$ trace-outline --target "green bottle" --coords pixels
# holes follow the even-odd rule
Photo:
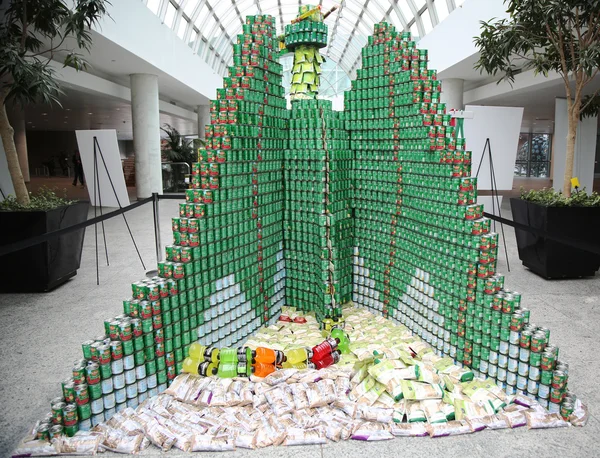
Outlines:
[[[338,348],[342,354],[346,354],[350,353],[350,340],[348,335],[341,328],[337,327],[333,327],[331,331],[331,338],[338,340]]]
[[[218,373],[217,375],[221,378],[232,378],[238,375],[237,367],[237,363],[232,363],[220,361],[218,368]]]

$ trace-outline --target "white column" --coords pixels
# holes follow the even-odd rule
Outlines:
[[[197,113],[198,135],[198,139],[205,139],[205,131],[206,127],[210,122],[210,107],[207,105],[197,105]]]
[[[447,110],[453,109],[462,110],[464,107],[463,101],[464,93],[464,79],[448,78],[441,81],[442,90],[441,97],[441,102],[446,104]]]
[[[133,137],[135,160],[136,186],[138,200],[149,197],[154,192],[162,193],[162,173],[161,166],[160,133],[159,103],[158,94],[158,79],[156,75],[144,74],[131,74],[130,78],[131,82],[131,94]]]
[[[576,135],[574,159],[573,176],[578,178],[582,190],[585,186],[587,192],[591,193],[593,189],[596,143],[597,139],[598,117],[587,118],[579,122]],[[552,176],[553,180],[552,185],[555,190],[562,190],[564,182],[564,178],[566,154],[566,140],[568,132],[568,123],[567,100],[563,98],[557,98],[555,101],[555,117],[553,149],[551,153],[551,157],[553,173]]]

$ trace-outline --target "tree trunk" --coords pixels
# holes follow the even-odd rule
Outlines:
[[[0,133],[6,156],[8,167],[10,173],[18,203],[22,205],[27,205],[30,203],[29,194],[25,184],[20,166],[17,152],[14,140],[14,131],[8,119],[5,103],[8,89],[4,89],[0,94]]]
[[[579,106],[577,106],[577,102],[567,98],[568,114],[568,130],[566,146],[565,169],[563,187],[563,194],[569,198],[571,195],[571,180],[573,176],[573,172],[575,149],[576,136],[579,120]]]

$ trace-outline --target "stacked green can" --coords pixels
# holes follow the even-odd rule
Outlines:
[[[548,331],[529,324],[529,312],[520,306],[520,294],[505,289],[503,276],[496,273],[498,235],[490,231],[490,223],[477,203],[477,182],[471,175],[471,156],[439,97],[441,89],[435,72],[427,68],[427,52],[416,48],[408,33],[400,34],[383,22],[375,26],[375,33],[362,53],[363,65],[345,99],[345,117],[355,155],[354,168],[355,193],[353,203],[355,211],[354,301],[381,312],[406,324],[440,352],[473,369],[477,374],[492,378],[509,393],[527,394],[556,412],[571,400],[567,388],[568,366],[557,361],[558,349],[547,345]],[[535,345],[531,344],[532,335],[536,335]]]
[[[333,111],[330,100],[296,100],[292,102],[289,149],[285,154],[285,192],[286,288],[286,304],[305,310],[314,311],[320,320],[327,315],[338,314],[342,303],[350,299],[352,274],[351,263],[353,226],[350,211],[352,192],[351,174],[352,158],[349,148],[348,136],[338,113]]]
[[[199,162],[193,169],[193,189],[189,193],[187,205],[200,206],[199,218],[196,212],[191,217],[199,219],[199,255],[193,259],[202,265],[202,295],[198,295],[203,315],[199,318],[198,336],[206,346],[218,342],[225,347],[239,342],[260,325],[271,321],[283,303],[284,292],[283,245],[283,213],[282,166],[283,152],[287,145],[287,113],[282,84],[282,67],[277,61],[275,29],[272,16],[249,16],[234,51],[234,65],[228,69],[229,76],[224,79],[224,89],[218,91],[218,99],[211,102],[211,125],[206,128],[207,146],[200,150]]]

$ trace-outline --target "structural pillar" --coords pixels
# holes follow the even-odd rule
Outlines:
[[[210,122],[210,107],[207,105],[198,105],[197,108],[198,138],[204,140],[205,138],[205,131],[206,127]]]
[[[162,193],[162,179],[160,137],[160,126],[158,88],[158,79],[156,75],[146,74],[130,74],[131,88],[132,119],[135,159],[136,189],[138,199],[143,199],[151,196],[153,192]]]
[[[14,130],[14,140],[17,153],[22,174],[25,182],[30,182],[30,177],[28,155],[26,135],[26,125],[23,111],[13,111],[9,115],[10,122]]]
[[[442,80],[441,84],[442,88],[441,99],[441,103],[446,103],[446,107],[448,111],[452,109],[459,110],[464,109],[463,99],[464,97],[464,79],[449,78]]]
[[[584,187],[589,194],[593,191],[596,144],[597,140],[598,117],[588,117],[578,123],[575,144],[573,176],[578,178],[582,190]],[[565,167],[566,169],[566,150],[568,130],[568,111],[567,100],[563,98],[556,98],[555,103],[555,116],[553,149],[551,153],[552,169],[552,186],[556,191],[563,190]]]

